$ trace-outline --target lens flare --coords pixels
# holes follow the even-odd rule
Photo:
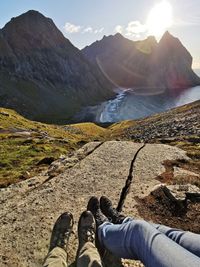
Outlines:
[[[147,20],[147,25],[148,31],[150,35],[154,35],[156,38],[160,38],[166,30],[170,28],[173,24],[173,12],[171,4],[167,1],[163,1],[157,4],[150,10]]]

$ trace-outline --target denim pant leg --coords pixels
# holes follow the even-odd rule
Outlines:
[[[164,234],[178,244],[192,253],[199,257],[200,257],[200,235],[188,231],[184,231],[180,229],[172,228],[169,227],[164,225],[159,224],[149,223],[159,231]],[[130,217],[126,217],[123,222],[124,223],[128,222],[133,220],[134,219]]]
[[[183,231],[179,229],[171,228],[163,225],[155,224],[150,224],[152,225],[158,230],[162,233],[164,234],[178,244],[199,257],[200,257],[200,235],[192,233],[193,232]]]
[[[138,259],[142,261],[146,267],[187,267],[200,267],[200,258],[196,256],[174,242],[155,228],[150,224],[144,221],[138,220],[134,220],[126,222],[120,225],[114,225],[110,223],[105,223],[100,226],[98,232],[98,236],[101,243],[109,250],[118,257],[130,259]]]

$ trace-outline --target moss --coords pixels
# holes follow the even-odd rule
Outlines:
[[[108,129],[107,131],[106,129],[96,125],[97,124],[91,123],[78,123],[80,124],[76,124],[70,125],[73,127],[78,129],[84,134],[91,137],[95,137],[104,136],[106,132],[107,133]]]
[[[28,120],[18,114],[12,110],[0,108],[0,183],[0,187],[14,183],[26,178],[26,173],[29,172],[31,176],[37,175],[38,170],[37,163],[42,159],[46,157],[52,157],[56,159],[60,157],[60,155],[66,154],[75,149],[78,148],[81,142],[88,142],[96,139],[103,135],[106,130],[92,123],[71,125],[66,127],[55,125],[50,125]],[[43,166],[44,170],[48,166]],[[69,128],[75,130],[66,130]]]

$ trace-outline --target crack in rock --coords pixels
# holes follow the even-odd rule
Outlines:
[[[127,195],[128,195],[133,179],[134,164],[140,151],[144,148],[146,144],[144,143],[145,144],[141,146],[137,151],[134,156],[133,160],[131,162],[129,170],[129,173],[125,183],[125,185],[122,189],[119,201],[117,208],[117,211],[120,212],[122,211],[123,205],[125,201]]]

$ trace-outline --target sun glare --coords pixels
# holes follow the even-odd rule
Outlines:
[[[147,20],[147,26],[149,33],[149,34],[154,35],[158,40],[168,28],[172,26],[173,22],[173,16],[172,7],[170,3],[168,1],[164,0],[163,1],[157,4],[150,10]]]

